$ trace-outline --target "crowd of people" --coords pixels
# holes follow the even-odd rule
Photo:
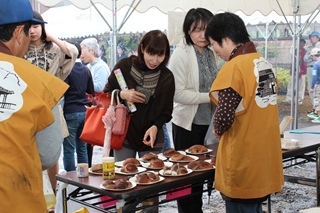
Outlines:
[[[135,49],[126,56],[126,49],[121,43],[117,47],[117,63],[111,69],[107,64],[105,47],[95,38],[88,38],[79,43],[62,41],[46,30],[46,22],[38,12],[33,11],[28,0],[0,0],[2,4],[0,11],[0,96],[2,100],[0,107],[0,148],[2,155],[0,162],[1,173],[0,193],[4,199],[0,200],[0,205],[3,212],[55,212],[54,207],[47,210],[42,187],[42,171],[47,170],[53,190],[56,193],[56,183],[55,176],[58,172],[58,160],[62,149],[64,171],[75,171],[77,163],[87,163],[91,166],[92,146],[79,138],[85,123],[86,109],[94,99],[99,102],[100,95],[117,89],[121,90],[118,95],[122,103],[133,102],[137,110],[133,112],[127,134],[122,148],[111,153],[117,162],[130,158],[140,157],[149,152],[160,153],[165,149],[172,147],[178,150],[184,150],[196,144],[203,144],[211,122],[213,121],[212,134],[219,140],[214,181],[214,188],[219,191],[224,200],[227,213],[238,212],[262,213],[262,203],[273,193],[280,192],[284,182],[282,162],[277,99],[278,82],[273,66],[259,54],[250,38],[243,21],[239,16],[229,12],[221,13],[215,15],[205,8],[193,8],[187,12],[181,27],[184,36],[170,56],[170,46],[167,36],[159,30],[151,30],[144,35]],[[299,73],[299,102],[303,102],[304,97],[305,75],[307,75],[309,96],[313,102],[313,108],[308,115],[314,123],[320,123],[320,34],[315,30],[309,36],[311,45],[305,48],[306,40],[300,39],[300,52],[293,51],[299,61],[299,68],[291,67],[292,72],[297,69]],[[192,195],[177,200],[178,213],[202,213],[202,186],[192,186]],[[122,91],[114,72],[119,68],[129,89]],[[291,78],[285,103],[291,102],[291,85],[296,82]],[[142,211],[156,213],[159,209],[157,205],[142,209]],[[165,124],[172,121],[172,143]],[[218,56],[226,62],[219,70],[217,64]],[[157,202],[157,198],[151,198]]]
[[[316,64],[318,51],[320,48],[320,34],[318,31],[314,31],[309,34],[310,45],[305,47],[306,43],[306,39],[300,39],[299,46],[299,59],[297,56],[296,60],[300,63],[298,69],[290,67],[290,71],[291,77],[290,81],[287,86],[287,90],[286,99],[281,103],[286,104],[290,104],[295,101],[292,100],[292,95],[297,94],[298,98],[298,104],[301,105],[305,97],[306,89],[306,76],[307,78],[307,91],[312,104],[312,110],[308,111],[307,115],[311,120],[312,123],[320,123],[320,118],[319,116],[320,112],[320,108],[318,105],[319,100],[317,94],[319,91],[315,90],[315,85],[320,83],[320,79],[317,77],[320,73],[318,75],[318,66],[314,64]],[[292,75],[293,71],[298,72],[298,86],[295,85],[296,79],[294,75]],[[297,55],[297,50],[293,51],[296,57]],[[313,99],[316,94],[317,98]],[[291,89],[294,88],[294,90]]]

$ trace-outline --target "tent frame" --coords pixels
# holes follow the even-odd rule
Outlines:
[[[142,0],[132,0],[131,4],[118,29],[117,26],[117,5],[116,0],[112,0],[112,5],[113,19],[112,28],[110,25],[97,8],[92,0],[89,1],[97,11],[101,17],[106,23],[110,29],[111,37],[111,59],[110,66],[113,67],[116,63],[117,41],[117,37],[118,33],[131,15],[137,7],[138,7]],[[299,4],[299,0],[292,0],[293,14],[293,27],[291,28],[290,24],[283,10],[279,0],[276,1],[282,14],[285,19],[288,26],[291,32],[292,38],[293,50],[297,49],[297,53],[299,53],[299,42],[301,35],[319,13],[319,9],[320,5],[317,6],[318,11],[315,10],[309,17],[303,27],[301,27],[301,15],[297,15],[300,9]],[[292,54],[292,74],[293,82],[291,90],[291,101],[290,116],[294,119],[290,126],[290,130],[298,128],[298,103],[299,85],[298,87],[299,73],[297,68],[299,65],[299,60],[296,59],[295,54]],[[265,56],[267,59],[267,48],[265,45]],[[266,42],[270,35],[266,34],[265,38]],[[275,29],[275,25],[271,32]]]
[[[108,26],[110,30],[111,39],[110,46],[112,51],[111,52],[111,59],[110,66],[113,67],[116,63],[117,43],[117,36],[119,32],[123,26],[135,10],[142,0],[138,0],[138,1],[135,5],[136,0],[132,0],[131,4],[126,13],[118,29],[117,26],[117,5],[116,1],[118,0],[112,0],[112,7],[113,19],[112,28],[106,19],[104,18],[102,14],[99,10],[95,5],[95,3],[91,0],[89,1],[96,10],[104,21]]]
[[[280,4],[280,0],[276,0],[276,4],[277,4],[280,10],[283,17],[284,17],[291,32],[294,51],[296,48],[299,52],[299,45],[298,45],[301,35],[319,13],[320,4],[316,4],[313,11],[306,22],[302,28],[301,25],[301,14],[305,13],[304,8],[300,8],[300,2],[302,6],[309,2],[304,2],[304,0],[291,0],[292,14],[294,18],[293,25],[292,29],[287,19],[285,14],[289,15],[288,11],[284,12],[284,9],[288,9]],[[130,6],[121,23],[118,29],[117,26],[117,0],[112,0],[112,10],[113,16],[112,27],[108,22],[101,13],[95,5],[94,0],[90,0],[90,4],[94,7],[104,21],[108,26],[110,30],[111,40],[110,38],[111,55],[110,66],[113,67],[116,63],[117,41],[117,36],[122,27],[130,17],[140,4],[142,0],[132,0]],[[298,128],[298,94],[298,69],[293,69],[292,75],[294,84],[292,84],[292,95],[290,115],[294,118],[293,122],[291,124],[290,129],[294,129]],[[292,60],[292,68],[298,67],[299,63],[299,60],[296,60],[293,53]]]

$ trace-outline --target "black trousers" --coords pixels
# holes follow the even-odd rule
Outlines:
[[[184,150],[192,146],[192,145],[199,144],[203,145],[205,136],[207,132],[209,125],[200,125],[192,124],[192,129],[193,130],[189,131],[176,125],[172,122],[172,132],[174,145],[176,150]],[[202,193],[194,194],[197,192],[201,192],[203,189],[203,185],[198,185],[196,186],[192,186],[192,194],[194,195],[177,200],[178,209],[179,213],[202,213],[202,204],[203,206],[202,197]]]

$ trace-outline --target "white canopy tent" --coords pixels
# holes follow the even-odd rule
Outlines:
[[[41,15],[48,24],[46,24],[46,29],[57,37],[66,39],[66,38],[90,36],[102,34],[111,30],[108,27],[95,8],[91,7],[83,10],[72,5],[50,8]],[[152,8],[144,13],[142,13],[135,11],[119,31],[117,33],[127,33],[146,32],[154,29],[158,29],[162,31],[167,30],[168,16],[155,8]],[[101,5],[97,5],[98,10],[109,23],[111,23],[113,18],[112,11]],[[127,5],[117,12],[119,17],[124,17],[129,8]],[[144,20],[153,20],[148,22]]]
[[[227,0],[223,1],[211,0],[156,0],[158,1],[150,0],[71,0],[67,0],[77,7],[83,9],[101,4],[113,12],[112,28],[106,20],[106,22],[113,34],[113,55],[116,51],[116,36],[122,26],[134,11],[145,12],[154,7],[165,13],[179,9],[186,11],[192,8],[202,7],[208,9],[214,13],[221,11],[235,12],[240,10],[247,15],[251,15],[254,11],[260,11],[263,15],[267,15],[274,11],[278,14],[284,16],[293,16],[293,23],[292,27],[288,24],[290,28],[293,40],[293,46],[298,49],[299,47],[297,44],[301,34],[307,25],[315,16],[313,15],[319,13],[320,4],[319,0],[264,0],[260,1],[254,0]],[[291,103],[291,114],[294,118],[294,122],[291,126],[291,130],[297,128],[297,109],[298,97],[296,96],[294,101],[293,99]],[[130,6],[119,28],[117,26],[117,16],[118,8],[120,9],[125,6]],[[52,7],[64,0],[36,0],[45,6]],[[301,15],[310,15],[310,18],[306,22],[304,26],[301,26]],[[292,56],[292,65],[298,65],[299,62],[295,60],[295,56]],[[298,85],[298,72],[294,70],[294,75],[296,79],[296,85]],[[115,57],[112,57],[112,66],[115,61]],[[297,86],[295,90],[299,90]],[[291,97],[295,97],[293,93]],[[292,87],[292,94],[294,90]],[[96,8],[98,12],[100,11]]]
[[[110,31],[110,30],[95,8],[91,7],[84,9],[77,8],[73,5],[69,5],[67,6],[51,8],[43,13],[42,16],[47,23],[46,28],[49,32],[60,38],[65,39],[69,38],[90,36],[103,34]],[[158,29],[162,31],[168,31],[168,37],[171,45],[176,45],[182,37],[182,25],[186,12],[182,11],[170,11],[166,14],[153,7],[144,13],[134,11],[130,17],[118,32],[119,33],[126,33],[147,32],[154,29]],[[240,11],[235,12],[243,19],[246,25],[248,24],[255,25],[261,23],[269,23],[273,22],[275,23],[286,22],[285,18],[279,15],[273,11],[267,16],[262,15],[258,10],[249,16]],[[96,6],[104,18],[110,23],[113,17],[111,11],[99,3]],[[117,13],[117,17],[124,17],[130,6],[123,6]],[[292,16],[287,19],[292,23]]]
[[[227,0],[223,1],[211,0],[117,0],[116,2],[117,6],[116,7],[120,9],[124,6],[134,6],[134,9],[140,12],[145,12],[154,6],[164,13],[178,9],[185,11],[187,11],[192,8],[201,7],[207,8],[214,13],[220,10],[224,11],[235,12],[239,10],[243,11],[245,14],[250,15],[255,11],[260,11],[262,14],[267,15],[272,11],[274,11],[280,15],[293,15],[296,11],[298,15],[307,15],[313,12],[319,5],[319,0],[280,0],[279,2],[276,0],[263,0],[259,1],[253,0]],[[96,4],[98,3],[103,5],[110,10],[114,10],[114,0],[67,0],[74,5],[82,9],[86,9],[92,5],[92,3]],[[52,7],[64,0],[37,0],[42,4],[49,7]]]
[[[260,12],[264,15],[268,15],[273,11],[282,16],[305,15],[313,13],[320,5],[318,0],[265,0],[257,2],[256,0],[228,0],[224,1],[208,0],[200,0],[196,1],[192,0],[160,0],[156,1],[146,0],[74,0],[67,0],[80,9],[86,9],[92,6],[94,6],[103,19],[104,17],[98,9],[98,5],[102,5],[113,12],[112,25],[111,27],[109,23],[105,18],[105,22],[106,22],[113,34],[113,43],[116,44],[116,35],[121,29],[123,25],[135,11],[142,12],[146,12],[152,8],[156,8],[164,13],[166,13],[179,9],[183,11],[187,11],[191,8],[200,7],[206,8],[215,13],[219,11],[225,11],[234,12],[241,10],[245,15],[250,15],[256,11]],[[118,29],[117,22],[118,14],[121,8],[126,6],[130,6],[126,13],[123,17],[123,21]],[[37,0],[42,4],[51,8],[64,0]],[[116,52],[116,45],[113,45],[113,52]],[[296,31],[291,33],[296,36]],[[115,59],[112,60],[114,63]]]

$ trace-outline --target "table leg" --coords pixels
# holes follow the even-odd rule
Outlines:
[[[68,213],[67,204],[67,189],[66,191],[68,184],[64,183],[63,182],[60,186],[60,188],[62,195],[62,203],[63,213]]]
[[[117,213],[122,213],[122,209],[125,204],[125,202],[122,198],[122,200],[119,200],[116,204]]]
[[[320,148],[318,148],[316,155],[316,184],[317,200],[317,206],[320,206]]]

